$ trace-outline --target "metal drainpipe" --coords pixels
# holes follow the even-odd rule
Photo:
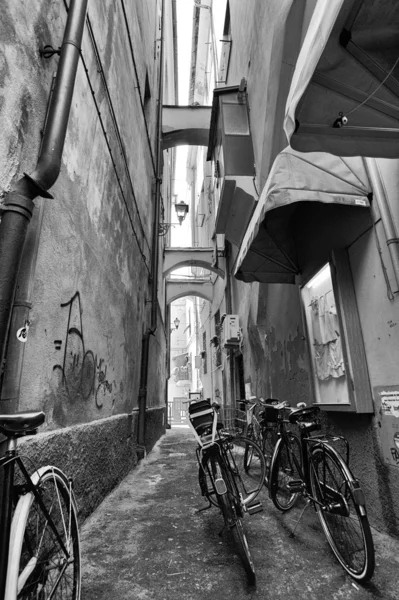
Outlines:
[[[399,240],[394,222],[392,216],[384,186],[379,168],[375,158],[363,158],[367,174],[369,177],[373,192],[380,214],[386,237],[386,242],[391,259],[398,291],[399,289]]]
[[[47,190],[56,182],[60,171],[61,160],[70,110],[80,51],[88,0],[71,0],[60,55],[59,64],[38,162],[34,171],[31,175],[26,174],[12,186],[11,190],[7,193],[2,208],[3,212],[0,227],[0,347],[1,365],[3,368],[12,313],[12,308],[25,239],[34,208],[34,198],[41,196],[45,198],[54,198]]]
[[[163,88],[163,63],[164,31],[164,0],[161,1],[161,36],[160,59],[159,92],[158,91],[157,138],[156,173],[155,204],[154,208],[151,265],[151,283],[152,287],[151,292],[151,311],[150,326],[144,334],[142,342],[142,356],[139,393],[138,406],[139,410],[138,423],[138,444],[140,457],[145,451],[145,434],[147,399],[148,383],[150,375],[148,367],[149,363],[150,336],[155,334],[157,327],[158,305],[158,275],[159,253],[159,220],[163,162],[162,159],[162,110]]]

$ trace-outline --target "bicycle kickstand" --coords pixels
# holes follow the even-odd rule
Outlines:
[[[196,513],[202,512],[211,508],[212,508],[212,505],[209,499],[210,498],[207,498],[208,502],[208,506],[206,506],[203,508],[198,509],[197,508]]]
[[[299,524],[306,509],[310,506],[311,502],[311,500],[309,499],[307,499],[304,508],[302,509],[298,519],[295,523],[294,529],[293,530],[289,535],[289,537],[294,537],[296,530]]]

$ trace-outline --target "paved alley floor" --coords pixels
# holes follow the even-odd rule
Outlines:
[[[219,536],[224,521],[216,508],[200,513],[196,510],[206,505],[199,492],[194,438],[188,429],[171,429],[159,440],[152,452],[119,485],[84,524],[81,534],[83,579],[82,600],[238,600],[250,598],[266,600],[359,600],[375,598],[383,600],[399,600],[399,542],[373,531],[376,554],[376,570],[371,582],[362,586],[354,582],[341,567],[330,550],[313,510],[309,507],[292,537],[299,508],[284,514],[275,509],[265,491],[262,496],[264,512],[245,518],[243,522],[257,573],[257,588],[248,587],[244,570],[226,531]]]

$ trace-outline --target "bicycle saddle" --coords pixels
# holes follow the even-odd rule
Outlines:
[[[320,408],[316,406],[306,406],[306,407],[294,409],[289,415],[289,419],[290,423],[295,423],[309,419],[311,420],[315,419],[320,411]]]
[[[31,433],[36,431],[37,428],[44,423],[45,415],[43,411],[27,411],[11,414],[6,414],[0,415],[0,432],[8,436],[16,434],[20,434],[22,435]]]

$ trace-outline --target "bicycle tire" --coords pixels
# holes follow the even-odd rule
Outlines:
[[[226,526],[231,533],[239,556],[242,562],[250,584],[254,584],[256,580],[254,565],[242,524],[241,520],[237,513],[237,508],[236,504],[238,500],[235,496],[233,488],[234,484],[230,479],[228,470],[224,464],[217,458],[213,456],[211,459],[211,465],[212,471],[217,477],[221,477],[224,481],[226,486],[226,493],[222,494],[216,493],[217,498]]]
[[[69,556],[67,557],[48,520],[32,492],[25,493],[17,503],[11,526],[9,559],[5,597],[9,600],[16,600],[16,598],[39,598],[45,600],[51,596],[55,600],[79,600],[81,588],[80,544],[76,505],[73,493],[67,478],[58,468],[47,466],[40,469],[32,475],[31,480],[38,490]]]
[[[253,448],[252,446],[245,448],[244,461],[244,467],[245,469],[249,469],[251,464],[253,453]],[[246,438],[247,437],[252,440],[256,443],[253,425],[249,425]]]
[[[274,451],[276,445],[278,440],[276,427],[268,427],[263,428],[263,436],[262,451],[265,458],[266,466],[265,484],[267,488],[269,483],[271,464]]]
[[[229,483],[223,468],[218,457],[212,456],[210,459],[210,464],[213,476],[215,479],[220,478],[225,482],[226,492],[222,494],[217,492],[218,491],[214,482],[215,493],[218,505],[222,513],[224,520],[226,526],[231,527],[234,522],[235,514],[231,496],[228,489]]]
[[[253,586],[256,582],[256,575],[254,565],[251,554],[249,548],[247,540],[243,527],[242,522],[240,518],[236,518],[234,525],[231,528],[232,535],[234,539],[239,555],[247,575],[248,582]]]
[[[323,446],[313,448],[310,454],[310,478],[312,493],[315,498],[321,505],[315,503],[315,507],[327,539],[336,557],[346,571],[356,580],[360,582],[369,580],[373,573],[375,564],[374,547],[372,536],[360,488],[356,488],[357,481],[340,455],[332,448]]]
[[[250,504],[258,495],[262,489],[264,482],[266,470],[265,460],[261,449],[253,440],[240,436],[232,438],[228,445],[227,453],[230,469],[234,476],[238,490],[242,497],[242,500],[245,505]],[[252,457],[248,462],[248,455]]]
[[[301,467],[302,463],[301,456],[301,445],[298,437],[290,432],[289,436],[290,444],[289,449],[284,438],[280,438],[277,443],[274,453],[270,470],[269,493],[271,499],[273,503],[279,510],[284,512],[290,510],[296,504],[301,492],[292,492],[288,486],[289,482],[293,480],[302,480]],[[296,461],[292,458],[295,457]]]

